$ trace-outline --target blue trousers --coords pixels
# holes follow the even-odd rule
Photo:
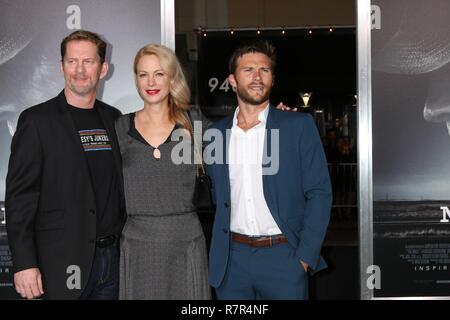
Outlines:
[[[119,245],[113,245],[103,248],[96,247],[95,255],[90,275],[89,276],[88,282],[79,299],[88,300],[118,300],[119,294],[119,267],[120,263],[119,256]]]
[[[226,273],[221,284],[216,290],[217,298],[221,300],[254,300],[258,299],[267,300],[303,300],[308,299],[308,276],[301,264],[299,259],[294,254],[294,249],[289,243],[276,244],[271,247],[255,248],[242,243],[231,242],[230,249],[230,254]]]

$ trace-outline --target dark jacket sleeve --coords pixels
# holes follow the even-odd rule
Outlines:
[[[43,157],[41,145],[38,132],[36,127],[28,112],[24,111],[19,118],[17,128],[11,144],[11,151],[6,182],[6,194],[5,198],[6,220],[6,225],[9,244],[13,260],[13,268],[15,272],[34,267],[38,267],[35,240],[35,219],[38,208],[40,192],[40,185]]]
[[[330,217],[330,212],[332,201],[332,195],[331,186],[326,159],[318,132],[313,119],[308,115],[305,119],[300,140],[301,164],[301,171],[303,179],[303,188],[306,201],[304,224],[299,246],[297,248],[297,254],[301,260],[309,264],[312,269],[316,269],[320,258],[320,252],[323,241],[325,237]]]

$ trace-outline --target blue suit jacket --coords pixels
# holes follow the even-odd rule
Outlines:
[[[296,256],[301,260],[309,264],[314,272],[324,269],[327,265],[320,255],[321,248],[326,232],[329,220],[332,200],[331,186],[326,159],[323,150],[322,144],[312,117],[308,114],[280,111],[270,106],[266,124],[265,148],[263,159],[263,186],[265,199],[273,217],[282,232],[288,239],[289,244],[295,248]],[[233,120],[233,114],[210,126],[216,134],[220,132],[224,139],[211,139],[205,150],[207,169],[213,183],[213,192],[217,206],[211,244],[209,268],[209,282],[214,287],[218,287],[221,283],[226,271],[229,253],[230,241],[230,212],[231,208],[230,193],[229,170],[227,159],[228,139]],[[276,173],[272,172],[277,166],[273,159],[277,153],[279,157],[279,165]],[[271,142],[279,133],[279,143]],[[220,146],[224,151],[222,155],[220,150],[210,151]],[[271,163],[266,163],[269,157],[273,157]],[[268,174],[264,174],[264,170],[268,170]],[[211,163],[214,157],[216,163]]]

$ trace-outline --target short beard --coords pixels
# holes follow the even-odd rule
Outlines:
[[[237,88],[236,91],[239,98],[245,103],[251,105],[255,105],[255,106],[259,105],[263,102],[269,100],[270,94],[270,89],[267,90],[266,94],[256,99],[247,94],[247,92],[246,91],[239,88]]]
[[[90,86],[90,85],[82,87],[78,87],[73,85],[70,85],[70,87],[71,91],[80,96],[83,96],[91,94],[91,93],[96,91],[96,87]]]

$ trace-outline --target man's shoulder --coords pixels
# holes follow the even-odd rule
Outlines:
[[[115,119],[121,116],[122,114],[120,110],[115,107],[108,104],[102,101],[98,100],[97,99],[97,104],[100,109],[101,107],[103,111],[110,115]]]
[[[307,121],[311,119],[312,117],[309,113],[301,112],[284,111],[276,109],[277,108],[272,107],[271,112],[273,117],[277,118],[277,120],[282,121],[289,123],[295,123]]]
[[[21,115],[34,118],[35,117],[48,117],[56,113],[59,102],[59,96],[56,96],[46,101],[32,106],[22,111]]]
[[[284,131],[293,132],[303,132],[305,127],[311,126],[315,122],[310,114],[304,112],[300,112],[284,111],[273,108],[270,116],[273,120],[273,127],[281,129]]]

